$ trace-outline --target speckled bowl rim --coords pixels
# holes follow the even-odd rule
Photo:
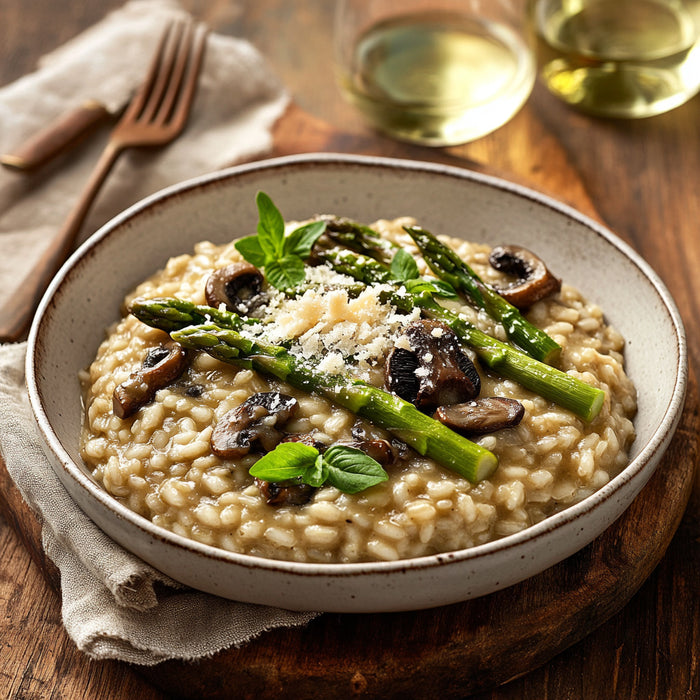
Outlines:
[[[442,567],[449,562],[466,562],[480,560],[527,543],[563,527],[615,497],[624,485],[643,477],[639,491],[654,472],[643,473],[649,461],[668,447],[681,416],[688,379],[686,335],[680,314],[667,288],[653,269],[636,251],[603,226],[569,206],[541,193],[502,179],[447,165],[390,158],[329,153],[311,153],[263,160],[230,168],[187,180],[164,189],[140,201],[112,219],[82,244],[57,274],[41,302],[29,335],[26,370],[29,399],[39,429],[46,444],[68,475],[91,497],[122,519],[126,520],[152,537],[212,559],[231,562],[246,568],[280,571],[302,576],[326,575],[336,577],[369,574],[393,574],[408,570]],[[256,172],[287,169],[291,166],[306,168],[321,165],[370,166],[374,168],[415,171],[473,181],[515,194],[540,206],[547,207],[576,221],[604,239],[630,260],[654,287],[676,332],[678,359],[673,390],[662,420],[645,445],[625,469],[601,488],[581,501],[521,531],[484,544],[461,550],[393,561],[345,563],[312,563],[277,560],[236,553],[194,541],[159,527],[120,504],[87,475],[81,466],[75,464],[53,430],[42,405],[41,393],[36,381],[35,370],[42,319],[50,310],[52,299],[73,269],[102,241],[131,218],[153,207],[167,206],[169,200],[191,190],[212,186],[238,176]]]

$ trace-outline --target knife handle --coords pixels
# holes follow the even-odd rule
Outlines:
[[[110,113],[105,106],[94,100],[88,100],[79,106],[65,113],[39,131],[10,153],[0,156],[0,163],[7,168],[20,171],[31,171],[43,165],[72,146],[84,135],[90,130],[109,117]]]

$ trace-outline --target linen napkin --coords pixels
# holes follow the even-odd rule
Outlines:
[[[271,628],[306,624],[316,613],[299,613],[229,601],[182,587],[114,543],[79,510],[55,476],[43,452],[28,403],[24,376],[25,342],[0,346],[0,450],[13,480],[42,523],[42,537],[46,552],[61,571],[63,625],[78,647],[94,659],[113,658],[147,666],[168,659],[196,659],[245,642]],[[257,51],[244,41],[211,33],[193,111],[184,134],[171,145],[157,151],[127,153],[111,176],[83,231],[83,238],[128,205],[166,185],[264,153],[271,145],[270,128],[288,104],[288,96]],[[133,0],[41,61],[39,70],[0,90],[0,151],[5,152],[52,119],[89,97],[114,107],[131,94],[142,79],[165,22],[183,10],[170,0]],[[69,211],[96,160],[105,139],[97,135],[58,166],[33,175],[0,172],[0,294],[7,295],[24,275]]]

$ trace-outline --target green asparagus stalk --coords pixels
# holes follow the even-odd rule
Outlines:
[[[419,227],[404,227],[418,247],[427,263],[435,275],[467,295],[476,306],[483,309],[494,319],[501,323],[509,339],[534,358],[544,362],[552,362],[560,355],[561,347],[550,336],[523,317],[519,310],[507,301],[494,289],[483,282],[472,268],[466,263],[451,249],[438,240],[433,234]]]
[[[335,242],[356,252],[373,257],[384,263],[389,263],[399,246],[383,237],[376,231],[370,227],[344,217],[325,217],[326,226],[325,235]]]
[[[190,325],[170,332],[172,339],[186,347],[203,351],[220,360],[249,368],[284,381],[301,390],[320,394],[341,406],[387,430],[417,451],[475,483],[489,477],[497,467],[498,461],[494,454],[419,411],[411,404],[391,394],[361,381],[344,376],[327,374],[293,356],[283,347],[247,338],[231,327],[235,323],[231,322],[226,327],[213,323]],[[159,300],[154,309],[150,308],[151,302],[143,300],[134,305],[134,310],[139,318],[155,322],[158,328],[158,318],[162,313],[164,300]]]
[[[227,328],[239,329],[247,325],[253,325],[260,323],[259,319],[238,316],[227,311],[204,305],[198,305],[182,298],[151,298],[146,305],[143,299],[138,298],[133,301],[128,311],[148,325],[168,332],[182,328],[188,325],[195,325],[213,322]],[[366,288],[366,284],[358,283],[341,287],[352,298],[357,297]],[[290,296],[300,296],[308,289],[317,287],[303,284],[285,292]]]
[[[502,324],[508,338],[528,354],[538,360],[549,363],[555,361],[562,348],[547,334],[523,317],[519,310],[507,301],[495,290],[483,282],[472,268],[468,265],[453,251],[442,243],[432,234],[418,227],[404,227],[419,248],[425,260],[435,275],[466,295],[474,305],[485,310],[492,318]],[[326,222],[326,235],[334,241],[357,252],[370,256],[387,264],[400,246],[383,238],[375,231],[369,227],[345,218],[328,218]]]
[[[203,324],[212,322],[226,328],[239,329],[246,325],[250,325],[260,322],[253,319],[243,318],[235,314],[204,305],[198,305],[183,299],[171,297],[165,298],[144,299],[138,298],[132,301],[128,311],[145,324],[167,332],[178,330],[189,325]]]
[[[474,350],[482,363],[502,376],[517,382],[524,387],[590,421],[600,412],[605,398],[603,391],[549,365],[535,359],[515,348],[488,335],[459,315],[441,306],[430,291],[424,289],[416,293],[409,292],[401,285],[391,281],[386,266],[371,258],[342,249],[318,250],[318,256],[337,270],[367,284],[380,283],[387,287],[381,294],[384,300],[407,312],[416,307],[421,308],[423,315],[443,322],[452,329],[463,342]]]

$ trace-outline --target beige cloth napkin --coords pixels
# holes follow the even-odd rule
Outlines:
[[[93,658],[114,658],[148,666],[166,659],[196,659],[245,642],[271,628],[304,624],[315,615],[237,603],[183,588],[112,542],[77,508],[59,482],[46,459],[29,409],[24,380],[25,343],[0,346],[0,447],[10,475],[41,520],[44,549],[61,571],[63,622],[78,647]],[[110,178],[83,232],[87,236],[112,215],[154,191],[174,182],[264,153],[271,143],[270,128],[286,107],[289,98],[256,50],[247,42],[211,34],[195,105],[185,133],[172,145],[156,152],[127,154]],[[56,116],[89,97],[115,106],[133,91],[142,78],[166,19],[182,10],[168,0],[134,0],[44,59],[37,71],[0,90],[0,152],[7,151]],[[99,135],[56,166],[31,176],[0,171],[0,295],[6,295],[22,277],[69,210],[95,162],[105,138]]]

